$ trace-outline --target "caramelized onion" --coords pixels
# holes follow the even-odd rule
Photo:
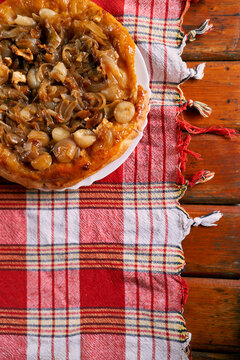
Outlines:
[[[0,63],[0,85],[1,85],[7,82],[8,80],[10,71],[9,70],[7,66],[2,63]]]
[[[119,100],[118,100],[116,101],[115,101],[105,106],[104,109],[105,118],[110,119],[114,116],[114,111],[116,106],[119,102]]]
[[[58,14],[54,11],[50,9],[46,8],[42,8],[39,12],[39,16],[44,20],[47,20],[52,18]]]
[[[0,33],[0,39],[4,39],[17,38],[21,32],[25,32],[25,29],[23,28],[18,27],[8,30],[1,30]]]
[[[37,108],[32,104],[27,106],[21,110],[20,115],[23,120],[27,122],[30,122],[33,118],[36,112]]]
[[[114,112],[114,116],[117,122],[123,124],[127,123],[132,120],[135,114],[135,109],[134,105],[131,102],[125,101],[121,102],[119,102],[116,106]]]
[[[100,112],[96,112],[98,113],[95,113],[93,117],[86,119],[85,118],[86,122],[86,128],[88,129],[92,129],[96,127],[96,126],[100,124],[103,119],[103,114]]]
[[[15,24],[23,26],[32,26],[36,25],[36,22],[33,20],[34,19],[26,16],[17,15],[17,17],[14,21]]]
[[[30,49],[29,48],[27,49],[19,49],[14,45],[13,44],[11,48],[14,53],[19,56],[24,58],[24,59],[28,61],[32,61],[34,58],[32,53]]]
[[[75,143],[81,148],[87,148],[91,146],[96,140],[97,139],[96,136],[93,131],[84,129],[79,129],[81,130],[77,130],[73,135]]]
[[[72,53],[75,52],[76,52],[76,45],[74,44],[69,44],[65,46],[64,45],[62,52],[62,56],[63,62],[67,64],[67,66],[70,66],[72,61]]]
[[[77,147],[75,143],[72,139],[68,138],[60,141],[54,146],[53,152],[58,161],[62,163],[66,163],[70,162],[74,159],[77,149]]]
[[[53,27],[52,25],[48,30],[49,34],[48,35],[48,47],[50,50],[52,52],[57,49],[60,45],[62,41],[62,40]]]
[[[10,48],[11,44],[11,42],[7,40],[2,40],[0,43],[0,54],[2,58],[11,57],[12,52]]]
[[[39,98],[43,101],[48,101],[49,99],[47,91],[47,87],[50,85],[50,81],[46,79],[41,83],[38,93]]]
[[[44,63],[40,65],[38,72],[38,76],[41,81],[48,75],[48,71],[49,69],[47,68],[54,66],[50,63]]]
[[[24,82],[25,84],[26,80],[26,75],[18,71],[14,72],[13,71],[12,78],[12,82],[16,84],[18,84],[20,82]]]
[[[22,145],[24,146],[15,146],[15,148],[19,157],[21,161],[26,162],[30,162],[37,158],[39,156],[40,152],[40,148],[38,143],[28,142],[27,142]]]
[[[57,127],[53,129],[52,133],[52,137],[55,142],[58,142],[66,138],[69,138],[70,136],[70,132],[67,130],[61,127]]]
[[[39,72],[38,71],[35,67],[32,67],[29,71],[27,75],[27,82],[28,84],[31,89],[35,89],[39,88],[40,84]]]
[[[0,125],[5,129],[9,131],[10,129],[11,131],[11,127],[7,125],[7,124],[2,121],[0,121]]]
[[[52,158],[50,154],[45,152],[37,156],[33,161],[32,159],[31,164],[34,169],[42,171],[45,170],[51,166],[52,162]]]
[[[58,63],[53,69],[50,75],[52,79],[59,81],[63,83],[64,83],[65,80],[67,75],[67,70],[65,66],[62,62],[58,62]]]
[[[95,22],[91,21],[84,21],[82,25],[89,30],[90,30],[97,42],[103,45],[106,43],[103,41],[107,39],[106,33],[105,35],[101,27],[96,24]]]
[[[31,130],[29,134],[28,135],[28,139],[31,141],[36,141],[40,142],[42,146],[46,146],[50,140],[49,136],[44,132],[42,131]]]
[[[68,122],[72,116],[74,110],[77,104],[77,101],[70,102],[69,100],[64,100],[58,105],[57,109],[56,109],[62,119],[64,119],[64,122]]]
[[[20,39],[16,41],[16,44],[19,48],[24,49],[30,49],[32,53],[36,54],[38,50],[37,43],[37,39],[35,39],[28,37],[23,37],[25,38],[20,38]]]
[[[5,134],[5,141],[7,144],[11,146],[16,145],[21,142],[21,140],[20,136],[19,136],[12,132],[7,132],[9,133]]]
[[[107,81],[101,81],[103,82],[96,83],[92,82],[90,86],[90,91],[93,92],[99,92],[107,88],[108,84]],[[104,92],[103,94],[105,95]]]
[[[0,100],[8,100],[6,99],[18,100],[23,99],[27,101],[28,99],[25,95],[18,90],[10,87],[11,86],[0,86]]]

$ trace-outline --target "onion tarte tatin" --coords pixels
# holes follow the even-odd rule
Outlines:
[[[142,87],[137,85],[134,62],[135,52],[135,45],[127,31],[113,16],[89,0],[6,0],[0,7],[0,176],[30,188],[44,189],[59,189],[69,187],[88,177],[119,157],[124,153],[141,130],[147,114],[149,99],[147,93]]]

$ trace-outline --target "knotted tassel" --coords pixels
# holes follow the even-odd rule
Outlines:
[[[210,19],[208,19],[197,28],[190,31],[187,35],[187,40],[193,42],[191,41],[195,41],[197,36],[204,35],[205,35],[212,30],[213,26],[214,25],[210,24],[209,25]]]
[[[215,175],[215,173],[207,170],[201,170],[195,174],[190,178],[186,181],[186,185],[190,187],[194,187],[193,186],[198,184],[207,182],[211,180]]]
[[[192,30],[183,37],[182,43],[179,48],[179,52],[180,56],[182,54],[188,40],[189,41],[195,41],[197,36],[205,35],[213,29],[213,25],[208,23],[211,20],[207,19],[206,21],[197,28]]]
[[[196,227],[200,225],[206,227],[208,227],[217,226],[216,222],[220,220],[220,218],[224,215],[219,211],[214,211],[214,212],[204,216],[194,218],[192,226],[194,226]]]
[[[209,117],[211,114],[212,110],[207,104],[197,101],[190,100],[188,101],[188,105],[191,109],[192,107],[196,108],[203,117]]]
[[[204,70],[206,63],[203,63],[199,64],[196,68],[192,69],[193,68],[189,69],[190,71],[190,78],[197,79],[197,80],[201,80],[204,76]]]
[[[217,211],[214,211],[214,212],[204,216],[193,218],[195,219],[190,218],[186,219],[184,219],[183,229],[184,233],[183,234],[184,238],[190,233],[192,225],[193,226],[197,227],[198,226],[203,226],[208,227],[217,226],[216,222],[223,216],[221,212]]]

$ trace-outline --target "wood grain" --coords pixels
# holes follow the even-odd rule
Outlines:
[[[224,353],[217,353],[201,352],[197,352],[193,351],[192,356],[192,360],[239,360],[240,356],[240,353],[236,354]]]
[[[211,115],[208,119],[203,117],[195,110],[190,109],[184,112],[184,118],[192,124],[201,127],[207,127],[213,125],[219,125],[225,127],[240,129],[240,62],[210,62],[206,64],[204,77],[201,81],[193,80],[189,80],[181,86],[184,93],[185,98],[200,101],[209,105],[213,110]],[[188,62],[188,67],[193,68],[197,66],[200,62]]]
[[[210,228],[193,228],[191,233],[183,243],[187,265],[183,276],[194,276],[185,278],[190,286],[189,298],[185,308],[185,315],[188,327],[193,336],[191,343],[193,350],[193,360],[235,360],[240,358],[240,354],[229,354],[239,351],[239,318],[238,314],[239,280],[207,279],[202,277],[239,278],[239,251],[240,217],[239,206],[216,206],[216,204],[239,204],[240,198],[240,176],[238,166],[240,155],[240,140],[236,139],[231,142],[222,138],[212,135],[202,135],[193,138],[190,148],[202,154],[203,160],[199,161],[190,158],[187,168],[187,175],[191,175],[197,171],[204,168],[216,172],[215,178],[206,184],[198,185],[188,191],[182,201],[192,205],[184,205],[185,209],[194,217],[219,209],[224,213],[224,217],[220,221],[218,227]],[[196,4],[192,4],[184,20],[184,29],[189,32],[210,17],[215,29],[205,36],[200,37],[194,42],[188,43],[184,51],[183,59],[190,61],[188,67],[195,67],[200,61],[207,61],[204,80],[199,81],[191,80],[182,85],[183,92],[186,98],[204,102],[213,108],[213,112],[210,118],[204,119],[194,110],[186,111],[184,115],[186,120],[199,127],[207,127],[211,125],[218,125],[226,127],[240,128],[240,114],[239,110],[240,96],[240,63],[235,61],[240,59],[240,2],[235,0],[216,1],[212,0],[201,0]],[[192,204],[208,204],[206,206]]]
[[[207,134],[208,135],[202,135],[194,136],[190,145],[190,149],[201,154],[202,156],[202,160],[196,160],[190,155],[187,167],[186,175],[187,177],[195,173],[200,170],[205,169],[212,171],[216,173],[215,177],[210,181],[206,183],[197,185],[187,191],[181,202],[184,203],[217,204],[240,204],[240,171],[239,167],[240,151],[240,137],[235,137],[232,141],[219,136]]]
[[[211,19],[215,29],[206,35],[199,38],[186,46],[183,56],[184,60],[240,60],[240,2],[236,0],[212,1],[214,0],[201,0],[196,4],[192,3],[188,12],[185,16],[183,27],[187,32],[197,27],[208,18]]]
[[[226,206],[208,205],[203,207],[202,205],[185,205],[184,208],[193,218],[211,213],[215,210],[218,210],[222,212],[223,216],[216,227],[206,228],[201,226],[199,227],[193,227],[191,232],[183,242],[183,248],[187,265],[182,276],[212,277],[233,278],[240,279],[240,254],[239,250],[240,230],[240,206]]]
[[[239,333],[240,323],[238,302],[240,293],[240,280],[234,280],[211,279],[197,278],[185,278],[190,288],[188,300],[185,309],[184,315],[186,319],[188,329],[192,334],[191,346],[193,350],[203,350],[213,352],[240,352],[239,337]]]

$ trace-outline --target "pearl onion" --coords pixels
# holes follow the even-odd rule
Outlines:
[[[126,101],[124,101],[117,104],[114,111],[114,116],[117,122],[123,124],[130,122],[133,118],[135,114],[135,109],[134,105],[130,102]]]
[[[61,127],[57,127],[53,129],[52,133],[52,137],[55,142],[57,142],[69,137],[70,136],[70,132],[66,130]]]
[[[48,135],[45,132],[41,131],[31,130],[29,134],[28,135],[28,139],[31,140],[35,140],[40,142],[42,146],[43,146],[47,145],[50,139]]]
[[[32,167],[37,170],[45,170],[51,166],[52,162],[52,158],[50,154],[45,152],[45,153],[40,154],[37,158],[32,161],[31,162]]]
[[[91,130],[79,129],[81,130],[77,130],[73,135],[75,143],[81,148],[86,148],[91,146],[96,140],[96,136]]]
[[[53,152],[58,161],[62,163],[66,163],[71,162],[74,158],[77,151],[77,147],[73,140],[71,138],[67,138],[58,142],[54,147]]]

